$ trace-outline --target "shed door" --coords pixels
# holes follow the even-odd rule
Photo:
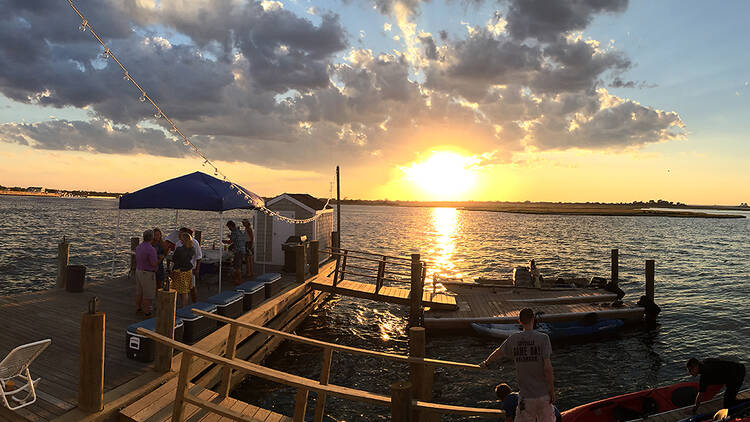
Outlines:
[[[275,219],[273,220],[272,257],[272,265],[284,265],[284,253],[281,246],[287,239],[289,237],[295,235],[295,226],[296,225]],[[294,218],[295,216],[293,211],[279,211],[280,215],[290,218]]]

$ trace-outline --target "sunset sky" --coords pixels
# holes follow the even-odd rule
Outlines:
[[[662,199],[698,204],[737,204],[750,201],[750,122],[750,57],[747,53],[749,2],[586,0],[565,1],[529,0],[280,0],[80,0],[74,2],[134,78],[188,137],[234,181],[264,196],[297,191],[327,197],[337,164],[342,169],[342,196],[366,199],[545,201],[624,201]],[[150,104],[139,101],[140,94],[87,31],[79,31],[80,20],[65,0],[0,0],[0,185],[119,191],[129,191],[197,170],[212,173],[182,143],[178,143]]]

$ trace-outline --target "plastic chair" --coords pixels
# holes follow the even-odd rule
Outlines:
[[[40,379],[32,380],[29,370],[30,365],[41,353],[45,349],[51,344],[51,339],[46,339],[17,347],[10,352],[0,363],[0,394],[2,398],[3,405],[12,410],[16,410],[34,403],[36,400],[36,394],[35,387]],[[25,391],[27,393],[21,397],[16,396]],[[12,406],[11,403],[18,403]]]

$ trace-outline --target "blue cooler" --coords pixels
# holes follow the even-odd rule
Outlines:
[[[274,296],[280,292],[281,288],[280,282],[281,280],[281,274],[277,273],[265,273],[254,278],[253,281],[264,283],[265,287],[265,294],[266,298],[270,298]]]
[[[155,351],[154,342],[152,339],[137,333],[137,329],[141,327],[152,331],[156,331],[156,317],[129,325],[126,332],[126,354],[128,358],[142,362],[150,362],[154,360]],[[184,326],[183,321],[179,318],[175,318],[175,324],[174,339],[182,342]]]
[[[195,308],[210,313],[216,313],[217,305],[204,302],[198,302],[176,310],[176,316],[183,320],[184,326],[183,343],[193,344],[207,335],[216,330],[217,326],[217,321],[213,319],[194,314],[191,309]]]
[[[243,293],[243,312],[247,312],[251,309],[258,307],[265,299],[265,282],[250,281],[240,285],[236,289],[237,292]]]
[[[243,302],[244,294],[236,291],[224,291],[220,293],[208,298],[207,302],[211,303],[217,306],[218,310],[218,314],[230,318],[237,318],[243,314]]]

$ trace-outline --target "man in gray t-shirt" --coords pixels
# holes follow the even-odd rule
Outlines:
[[[555,400],[553,371],[550,358],[551,354],[551,347],[549,337],[545,334],[534,330],[534,315],[532,309],[526,308],[519,313],[519,321],[524,330],[509,337],[479,365],[486,367],[488,363],[502,356],[514,359],[520,394],[520,401],[515,422],[546,422],[555,420],[552,404]]]

